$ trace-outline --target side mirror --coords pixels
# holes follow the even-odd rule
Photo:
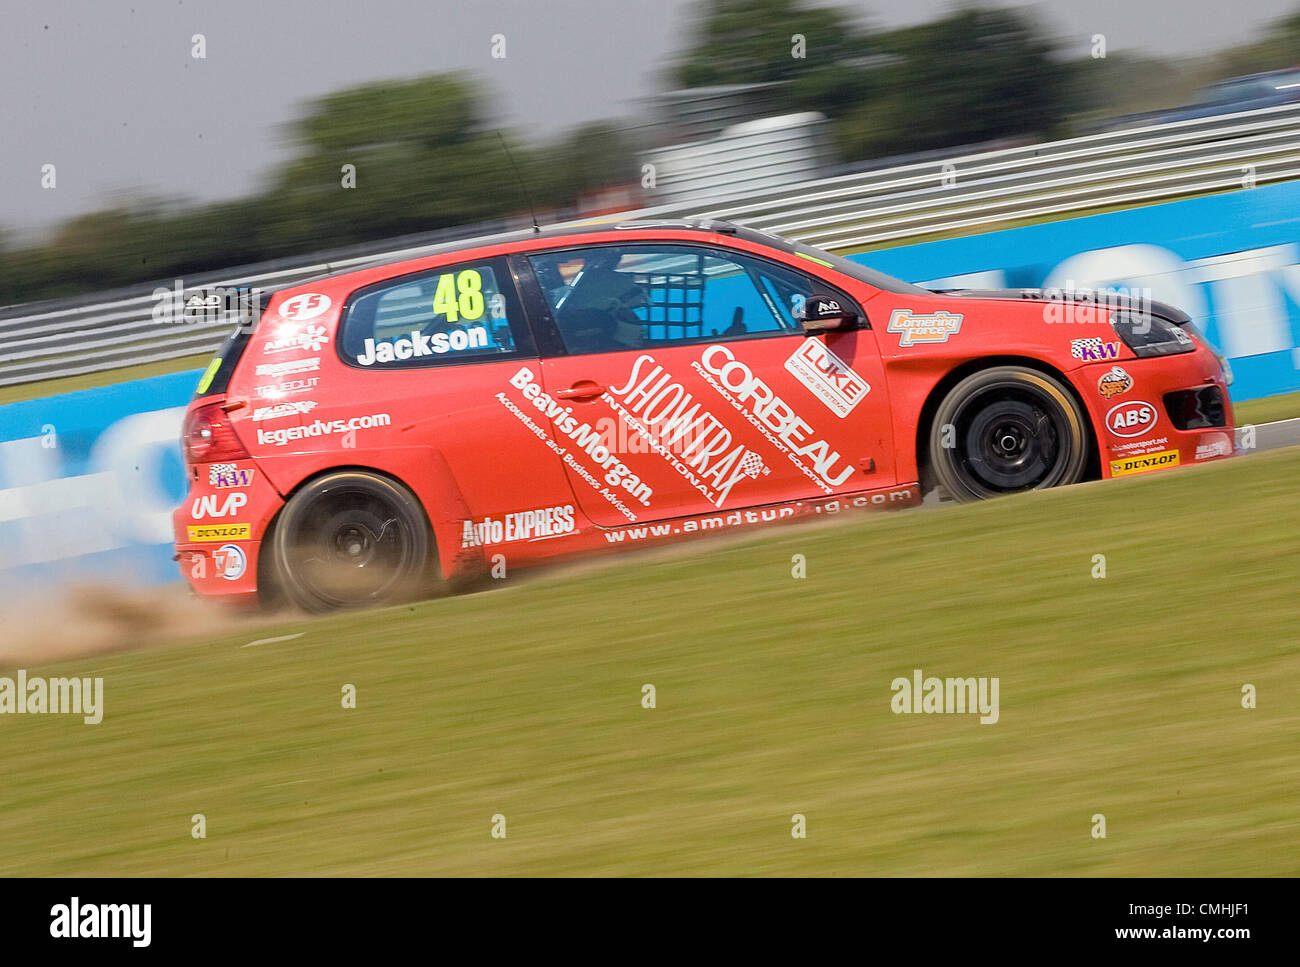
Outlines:
[[[840,299],[821,296],[810,296],[804,302],[801,310],[797,315],[801,322],[805,335],[816,335],[820,333],[851,330],[857,327],[858,315],[855,311],[845,308]]]

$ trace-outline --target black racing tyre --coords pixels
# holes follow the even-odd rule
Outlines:
[[[295,605],[315,613],[395,603],[425,592],[435,547],[421,503],[403,486],[387,478],[359,471],[338,471],[312,481],[289,500],[276,523],[271,540],[276,575],[283,593]]]
[[[998,366],[974,373],[953,386],[936,410],[929,439],[929,464],[938,484],[956,501],[971,501],[1020,492],[1078,483],[1086,471],[1089,437],[1083,413],[1071,392],[1056,379],[1036,370],[1015,366]]]

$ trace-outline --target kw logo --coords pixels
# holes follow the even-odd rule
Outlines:
[[[232,493],[222,501],[221,495],[217,494],[201,496],[194,499],[191,510],[191,517],[197,521],[209,517],[218,518],[236,515],[248,502],[248,495],[241,493]]]

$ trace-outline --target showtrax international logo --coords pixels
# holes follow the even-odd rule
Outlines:
[[[900,347],[908,347],[919,344],[945,343],[950,337],[960,332],[963,315],[940,310],[928,315],[914,315],[910,309],[896,309],[891,314],[887,329],[891,333],[900,334]]]

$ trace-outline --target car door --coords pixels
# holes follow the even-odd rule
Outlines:
[[[394,277],[359,289],[348,297],[341,324],[338,353],[350,371],[348,400],[365,399],[368,407],[392,415],[387,446],[416,448],[427,457],[430,473],[449,473],[470,514],[463,527],[462,547],[485,547],[564,536],[576,530],[572,493],[557,454],[545,443],[537,412],[514,406],[505,395],[520,372],[538,371],[537,351],[506,258],[481,258]]]
[[[888,458],[888,406],[870,333],[847,333],[829,340],[804,336],[797,317],[803,299],[832,291],[824,282],[777,262],[721,247],[680,242],[630,242],[535,252],[525,258],[539,285],[564,353],[544,359],[536,378],[516,390],[553,401],[547,411],[574,494],[587,516],[602,526],[694,515],[864,490],[892,483],[893,460]]]

